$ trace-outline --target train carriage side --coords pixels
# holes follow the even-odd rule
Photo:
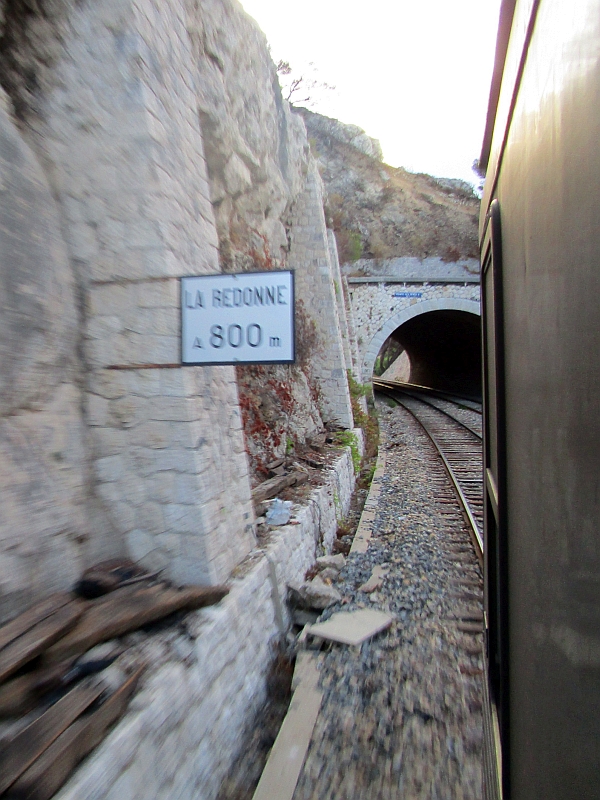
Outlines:
[[[513,800],[563,800],[600,798],[600,79],[600,0],[503,0],[494,75],[481,163],[488,167],[481,216],[484,359],[486,538],[486,635],[491,703],[486,728],[486,798],[504,797]]]

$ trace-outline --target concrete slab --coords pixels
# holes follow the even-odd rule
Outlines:
[[[306,627],[306,634],[350,645],[357,645],[389,627],[393,621],[393,617],[387,613],[370,609],[361,609],[351,612],[339,612],[335,614],[327,621]]]
[[[350,551],[350,553],[366,553],[368,549],[370,540],[372,535],[373,523],[376,517],[380,491],[381,491],[380,480],[385,471],[385,451],[380,446],[376,467],[370,489]]]
[[[301,684],[306,687],[317,688],[319,676],[318,665],[319,657],[315,653],[305,650],[301,650],[297,653],[291,687],[294,692]]]
[[[370,593],[381,587],[385,576],[389,570],[389,566],[384,564],[375,566],[369,579],[359,587],[359,591]]]
[[[292,800],[322,702],[322,692],[317,689],[319,675],[315,658],[304,652],[294,675],[297,682],[297,687],[294,693],[286,716],[272,749],[258,785],[253,796],[253,800]]]

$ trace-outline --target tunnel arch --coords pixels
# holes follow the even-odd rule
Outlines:
[[[411,319],[431,312],[446,311],[456,311],[474,315],[481,317],[480,302],[458,298],[442,298],[418,302],[396,313],[386,321],[372,338],[365,351],[362,363],[362,378],[365,383],[371,381],[377,356],[385,341],[399,328]]]

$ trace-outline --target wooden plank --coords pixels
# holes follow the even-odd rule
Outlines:
[[[273,478],[263,482],[252,490],[252,501],[257,504],[275,496],[284,489],[295,484],[298,476],[297,473],[294,472],[287,475]]]
[[[84,652],[97,644],[125,634],[151,622],[158,620],[178,610],[190,610],[213,604],[221,600],[228,592],[228,588],[223,586],[203,587],[184,587],[180,589],[172,589],[160,586],[146,588],[130,587],[118,590],[97,600],[88,602],[86,613],[73,630],[48,649],[44,656],[44,662],[48,664],[55,663]]]
[[[291,686],[292,691],[295,691],[301,684],[305,686],[309,685],[312,688],[317,688],[319,677],[318,664],[321,659],[314,651],[300,650],[297,654],[294,669]]]
[[[13,679],[0,687],[0,718],[12,717],[26,713],[33,707],[32,692],[33,681],[31,675],[26,675]]]
[[[306,463],[313,468],[318,469],[323,469],[325,466],[325,462],[321,461],[317,461],[317,460],[307,455],[299,455],[298,458]]]
[[[32,709],[42,694],[62,685],[61,680],[72,665],[72,660],[46,668],[37,669],[26,674],[13,679],[0,686],[0,718],[13,717],[24,714]]]
[[[49,800],[67,780],[79,762],[102,741],[109,726],[122,715],[146,666],[142,666],[96,710],[79,718],[65,731],[54,742],[21,776],[13,785],[6,796],[8,800]]]
[[[302,680],[294,693],[289,709],[272,749],[258,785],[253,796],[253,800],[292,800],[300,773],[303,765],[322,701],[322,692],[317,689],[314,680],[307,676],[306,681]]]
[[[83,613],[84,605],[80,601],[71,600],[69,603],[35,625],[3,648],[0,652],[0,682],[5,680],[22,666],[37,656],[53,644],[66,632],[73,628]]]
[[[54,594],[42,601],[36,604],[21,614],[11,621],[0,627],[0,649],[4,648],[13,640],[22,635],[35,625],[42,621],[61,608],[73,600],[72,594],[63,592]]]
[[[57,738],[102,692],[103,688],[99,682],[94,685],[80,684],[67,694],[7,743],[0,746],[0,794],[13,784],[16,780]]]

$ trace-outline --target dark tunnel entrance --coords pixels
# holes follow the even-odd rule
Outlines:
[[[480,399],[482,394],[481,375],[481,324],[479,315],[457,310],[435,310],[418,315],[410,319],[395,330],[384,344],[376,363],[376,371],[388,366],[384,355],[388,353],[387,361],[397,353],[400,353],[385,377],[392,377],[394,368],[400,379],[408,379],[413,383]]]

